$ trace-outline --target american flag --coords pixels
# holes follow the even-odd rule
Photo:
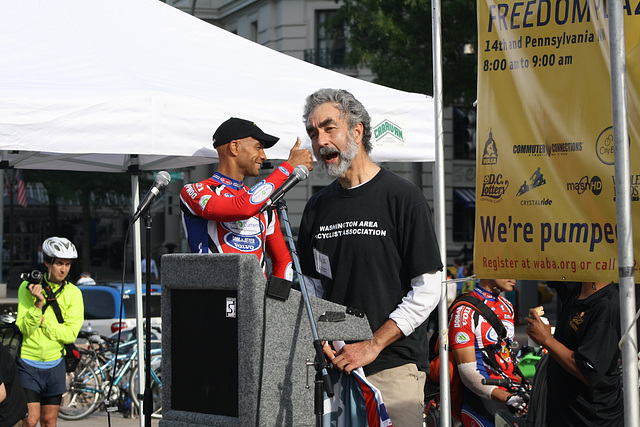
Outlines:
[[[21,170],[18,169],[16,175],[16,185],[17,183],[16,198],[17,202],[22,206],[26,208],[27,204],[26,187],[23,178]]]

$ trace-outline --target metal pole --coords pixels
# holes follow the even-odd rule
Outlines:
[[[274,206],[281,215],[282,222],[285,226],[286,235],[288,239],[294,269],[299,279],[300,289],[306,309],[310,324],[312,335],[314,340],[313,344],[316,351],[316,357],[318,362],[317,367],[318,374],[322,379],[324,390],[329,397],[333,397],[334,393],[331,379],[328,374],[328,369],[314,318],[307,290],[302,272],[293,237],[288,216],[286,203],[284,199],[280,199]],[[322,421],[322,417],[317,417],[318,422]]]
[[[143,404],[142,406],[144,414],[144,422],[146,426],[151,426],[151,414],[153,411],[153,402],[151,392],[151,319],[150,315],[151,311],[151,233],[152,217],[149,209],[145,217],[146,243],[146,264],[145,309],[145,331],[146,343],[144,349],[145,361],[144,365],[145,369],[145,383]],[[139,336],[143,334],[140,325],[137,330]],[[144,353],[139,350],[138,355]]]
[[[2,272],[4,261],[4,244],[3,246],[4,238],[4,196],[0,200],[0,283],[4,283],[3,280],[3,272]],[[0,169],[0,191],[5,188],[4,180],[5,176],[4,169]],[[7,151],[3,151],[3,156],[5,152]]]
[[[4,228],[4,216],[5,212],[4,197],[0,201],[0,283],[8,283],[10,279],[10,275],[8,272],[7,277],[3,277],[2,271],[6,264],[4,258],[5,250],[3,242],[5,241]],[[2,157],[0,163],[2,167],[0,170],[0,189],[5,189],[5,181],[7,178],[7,171],[9,167],[8,152],[7,150],[2,150],[1,155]],[[9,251],[11,243],[9,243]],[[8,195],[10,198],[10,191]]]
[[[9,243],[9,256],[8,283],[14,284],[15,283],[21,283],[18,281],[14,283],[12,276],[14,268],[15,235],[14,199],[14,195],[15,191],[14,186],[14,181],[15,171],[13,168],[7,170],[7,178],[9,181],[9,190],[8,192],[10,204],[9,207],[9,230],[10,234]]]
[[[142,296],[141,259],[141,235],[140,220],[133,224],[133,240],[132,238],[133,252],[134,278],[136,293],[136,314],[137,334],[138,358],[140,395],[146,387],[146,368],[143,361],[144,337],[142,332],[143,319]],[[139,190],[139,177],[137,173],[133,173],[131,178],[132,198],[132,213],[136,212],[137,207],[140,203]],[[141,413],[144,411],[144,405],[139,405],[142,409],[139,418],[139,423],[140,427],[145,427],[145,420]],[[122,268],[126,268],[126,265]]]
[[[626,78],[626,61],[623,8],[621,2],[609,1],[609,10],[610,64],[615,166],[615,183],[619,270],[621,328],[623,332],[628,331],[621,343],[624,392],[624,414],[625,426],[640,426],[638,380],[638,352],[636,339],[635,312],[635,294],[633,236],[630,184],[629,141],[627,117]]]
[[[432,0],[432,32],[433,54],[433,75],[434,97],[436,161],[434,167],[434,193],[436,202],[435,211],[435,220],[436,230],[442,262],[445,267],[441,284],[441,297],[438,307],[439,335],[440,341],[439,353],[440,361],[440,403],[441,407],[440,420],[440,426],[447,427],[451,426],[451,412],[449,374],[448,331],[448,304],[446,274],[447,257],[446,250],[445,184],[443,134],[442,64],[441,43],[441,5],[440,0]]]

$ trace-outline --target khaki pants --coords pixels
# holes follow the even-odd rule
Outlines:
[[[419,371],[415,364],[407,364],[401,366],[384,370],[366,377],[374,386],[380,390],[386,408],[392,423],[394,427],[423,427],[424,400],[424,389],[426,377],[426,373]]]

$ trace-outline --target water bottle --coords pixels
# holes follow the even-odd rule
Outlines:
[[[92,333],[92,329],[90,321],[87,326],[87,332]]]

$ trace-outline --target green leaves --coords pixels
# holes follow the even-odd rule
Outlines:
[[[424,0],[345,0],[330,25],[347,27],[349,44],[351,51],[351,61],[367,65],[377,76],[376,83],[402,90],[429,94],[433,94],[433,79],[431,2]],[[444,0],[442,4],[442,47],[444,96],[446,104],[457,102],[471,103],[476,99],[477,33],[476,4],[470,0]],[[469,43],[475,53],[465,55],[464,50]]]

